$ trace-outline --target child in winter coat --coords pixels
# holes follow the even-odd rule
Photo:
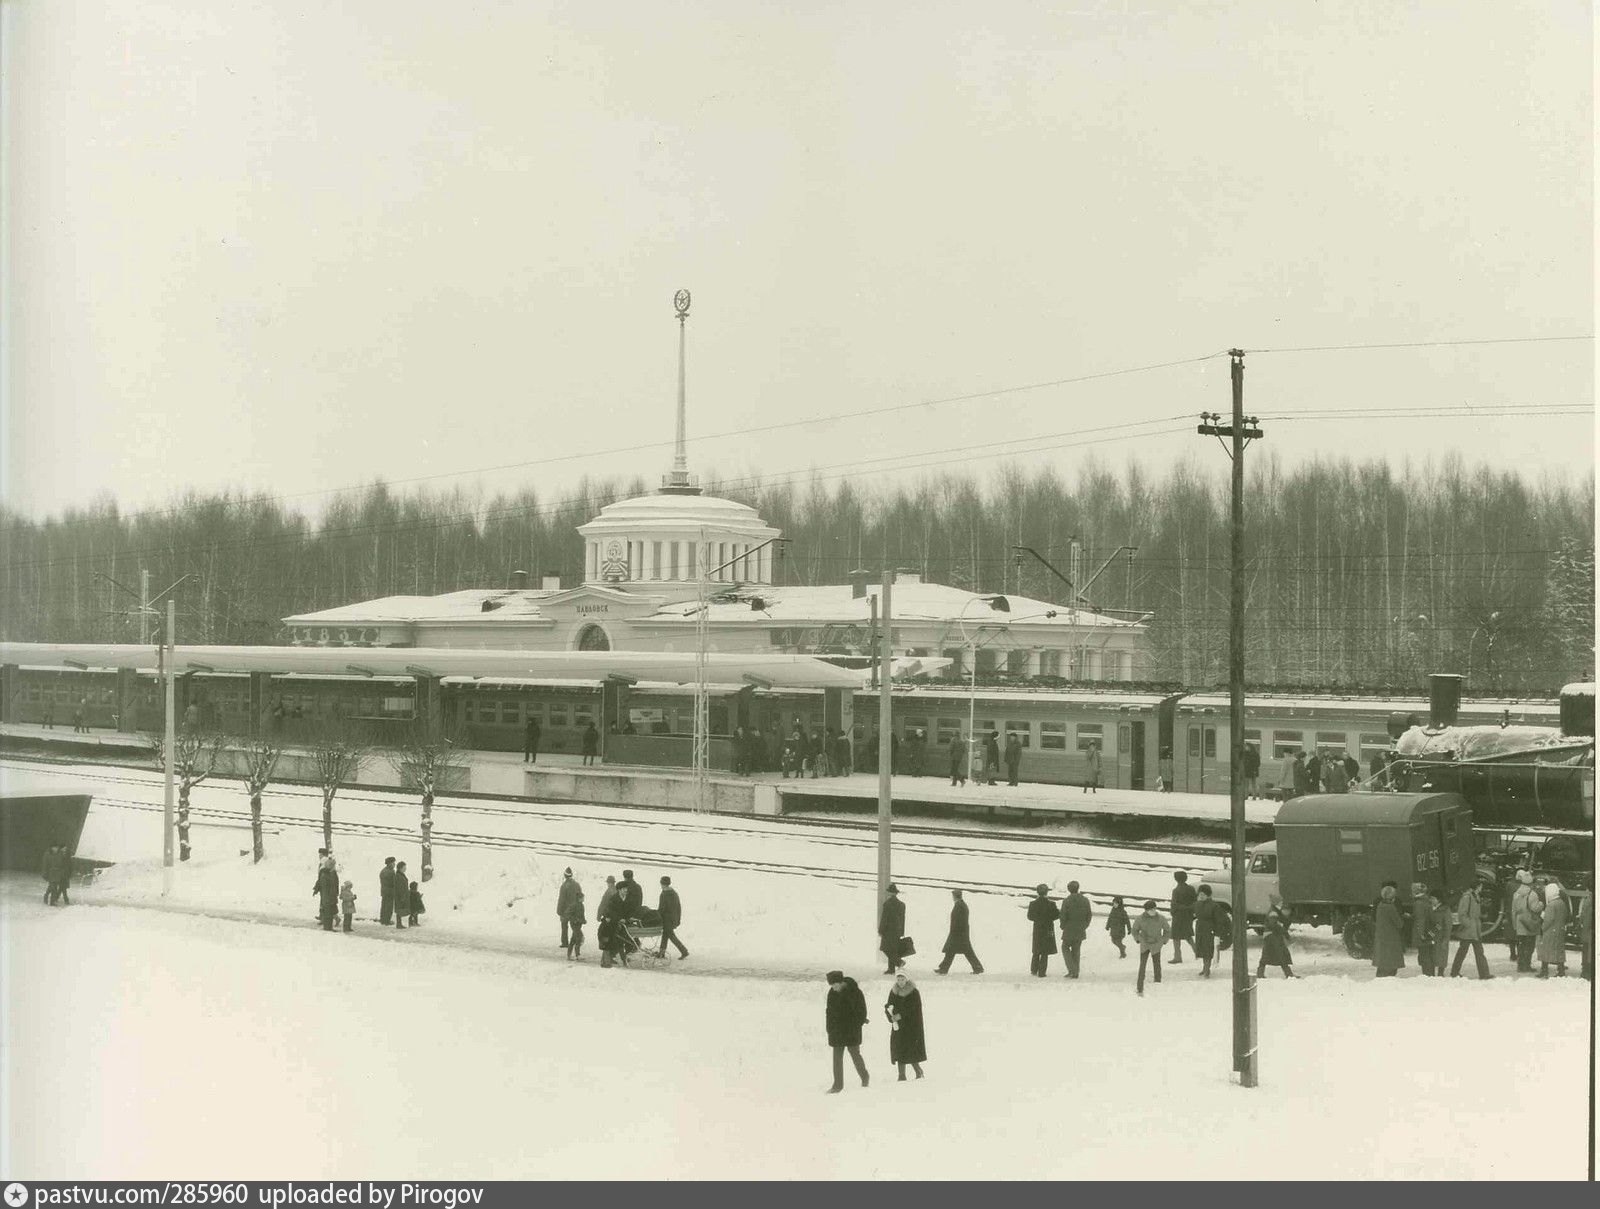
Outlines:
[[[1140,948],[1140,961],[1136,985],[1137,994],[1143,995],[1147,963],[1153,967],[1153,979],[1158,985],[1161,981],[1161,971],[1160,962],[1162,949],[1169,935],[1169,927],[1167,919],[1159,913],[1154,900],[1146,900],[1142,914],[1134,921],[1132,932]]]
[[[1106,928],[1113,943],[1119,949],[1119,957],[1126,958],[1127,954],[1124,939],[1132,927],[1121,896],[1115,896],[1107,919]]]
[[[343,915],[343,931],[352,932],[356,897],[353,887],[353,881],[345,880],[341,889],[340,899]]]
[[[583,940],[583,926],[587,922],[581,887],[570,905],[566,919],[569,929],[569,943],[566,949],[568,960],[579,960]]]
[[[418,915],[425,912],[425,907],[418,887],[418,883],[414,881],[409,883],[409,925],[414,927],[418,925]]]

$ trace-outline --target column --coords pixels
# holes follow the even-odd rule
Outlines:
[[[268,672],[250,672],[247,702],[247,718],[251,734],[259,734],[270,710],[272,686],[272,674]],[[179,683],[180,687],[185,683],[181,677]]]
[[[2,665],[0,669],[0,722],[12,722],[17,720],[13,702],[20,689],[19,665]],[[122,677],[119,669],[118,685],[119,689],[119,710],[121,707],[121,693]],[[124,717],[127,712],[123,710]]]
[[[1029,678],[1036,678],[1041,673],[1041,652],[1037,649],[1031,649],[1026,652],[1025,675]]]
[[[444,716],[442,694],[442,683],[440,677],[419,675],[414,677],[414,712],[416,718],[435,733],[439,733],[443,728]]]
[[[137,691],[138,684],[136,671],[131,668],[118,668],[117,673],[116,698],[117,728],[121,733],[132,733],[136,731]]]
[[[643,579],[652,580],[658,578],[657,571],[657,544],[652,541],[645,541],[643,545]]]
[[[644,549],[645,543],[641,541],[630,542],[630,579],[638,581],[644,578]]]

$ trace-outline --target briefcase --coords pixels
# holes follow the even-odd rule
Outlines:
[[[901,937],[900,946],[900,955],[902,958],[917,953],[913,939],[909,936]]]

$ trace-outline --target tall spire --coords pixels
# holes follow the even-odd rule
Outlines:
[[[674,304],[680,328],[677,417],[674,461],[672,471],[662,479],[662,492],[672,494],[698,494],[700,489],[692,480],[687,467],[686,444],[686,381],[685,370],[686,348],[686,325],[691,299],[688,289],[681,289],[674,295]]]

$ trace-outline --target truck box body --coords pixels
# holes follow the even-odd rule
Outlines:
[[[1279,890],[1286,903],[1358,906],[1372,902],[1385,879],[1398,883],[1400,900],[1410,899],[1415,882],[1450,896],[1476,882],[1472,813],[1460,796],[1448,793],[1348,793],[1305,795],[1285,802],[1275,821]]]

